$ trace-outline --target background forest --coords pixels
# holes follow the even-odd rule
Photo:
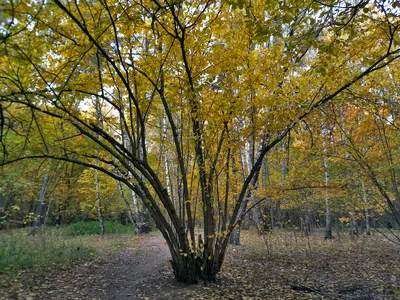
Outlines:
[[[327,108],[316,117],[326,121],[313,125],[312,120],[295,130],[267,155],[263,162],[262,173],[258,180],[254,198],[249,204],[249,210],[242,224],[246,228],[255,226],[261,231],[269,231],[275,228],[286,228],[307,234],[311,231],[324,231],[328,220],[336,232],[361,233],[369,234],[372,228],[397,228],[398,224],[387,202],[391,201],[397,211],[399,200],[399,159],[398,100],[394,98],[384,102],[381,96],[371,99],[351,96],[352,102]],[[144,209],[133,193],[114,179],[87,167],[61,161],[32,160],[2,167],[1,180],[1,225],[3,229],[32,226],[35,220],[41,225],[64,225],[79,221],[98,220],[98,205],[100,205],[102,218],[133,226],[141,218]],[[165,147],[171,137],[166,130],[161,138],[155,138],[150,155],[159,165],[160,177],[167,181],[170,192],[179,195],[179,187],[176,181],[177,172],[169,162],[172,158]],[[250,147],[255,147],[248,142],[242,142],[239,148],[239,154],[232,167],[235,181],[242,181],[248,171]],[[198,226],[202,224],[202,215],[197,214]],[[31,144],[40,144],[40,140],[30,139]],[[83,141],[77,141],[77,148],[82,147]],[[221,182],[218,187],[223,190],[225,182]],[[231,194],[237,189],[233,184]],[[42,127],[47,132],[52,131]]]

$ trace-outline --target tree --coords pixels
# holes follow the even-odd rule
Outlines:
[[[364,205],[367,235],[369,231],[369,215],[368,210],[370,206],[367,199],[370,195],[378,205],[384,207],[397,225],[400,226],[400,219],[397,206],[399,202],[398,177],[398,171],[394,166],[398,158],[398,118],[393,107],[398,105],[397,88],[393,82],[384,84],[379,80],[379,85],[376,76],[372,76],[365,82],[372,81],[374,88],[365,88],[349,90],[349,94],[341,96],[345,99],[344,104],[330,106],[330,117],[337,125],[342,141],[340,148],[347,154],[349,161],[353,161],[353,165],[359,176],[358,188],[360,192],[358,197]],[[368,179],[374,192],[368,195],[365,183]],[[391,68],[387,68],[386,71],[397,77]],[[381,99],[386,96],[389,101],[371,101]],[[399,237],[393,234],[398,243]],[[386,90],[384,95],[380,92],[384,89]]]
[[[395,5],[363,0],[353,5],[340,1],[319,2],[313,1],[217,1],[132,1],[66,2],[55,0],[47,2],[27,1],[5,3],[3,11],[5,17],[1,27],[0,93],[3,164],[29,159],[47,158],[67,161],[98,170],[123,183],[141,199],[169,246],[175,278],[180,281],[214,280],[222,265],[230,234],[243,216],[243,206],[251,200],[265,155],[285,138],[290,131],[316,110],[362,80],[371,73],[379,72],[399,57],[397,11]],[[174,166],[174,200],[168,188],[168,175],[160,171],[158,162],[160,118],[166,118],[167,138],[162,142],[168,147],[169,163]],[[240,149],[246,142],[255,146],[251,168],[242,181],[234,171],[240,159]],[[22,132],[28,142],[17,145],[12,153],[6,150],[11,142],[8,131]],[[195,231],[196,218],[200,211],[203,224],[203,243],[196,244]],[[15,111],[23,111],[34,120],[28,127],[19,127]],[[101,113],[102,126],[98,124],[99,117],[91,105],[94,99],[101,99],[107,106]],[[29,134],[36,134],[41,142],[33,145],[29,142]],[[56,132],[59,138],[41,134],[44,128]],[[39,155],[30,153],[32,146],[40,151]],[[249,36],[254,50],[249,51]],[[224,180],[226,189],[219,188]],[[78,148],[76,140],[82,140]]]

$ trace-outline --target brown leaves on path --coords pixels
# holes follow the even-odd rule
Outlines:
[[[8,299],[398,299],[400,295],[400,258],[398,254],[399,248],[379,236],[361,237],[354,241],[346,239],[326,241],[318,233],[308,238],[293,237],[292,233],[276,231],[271,238],[268,253],[262,237],[253,232],[242,232],[242,246],[230,247],[226,259],[225,264],[216,282],[205,287],[202,283],[195,285],[187,285],[175,282],[169,264],[169,254],[168,249],[160,235],[139,237],[117,254],[102,257],[70,267],[48,269],[41,273],[31,274],[27,271],[20,275],[18,297]]]

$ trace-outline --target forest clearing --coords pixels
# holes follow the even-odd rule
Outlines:
[[[273,233],[269,238],[269,251],[262,237],[254,231],[243,231],[242,246],[233,246],[228,248],[227,260],[216,282],[205,286],[202,281],[195,285],[179,283],[175,281],[169,265],[170,256],[164,241],[159,233],[136,237],[121,235],[90,236],[74,244],[94,247],[98,253],[93,257],[82,257],[73,263],[69,262],[56,266],[49,265],[24,269],[14,269],[0,275],[2,293],[0,295],[1,299],[242,299],[398,299],[400,295],[399,247],[376,235],[367,237],[362,236],[352,240],[346,235],[336,237],[331,241],[324,240],[321,235],[315,233],[309,237],[301,237],[299,233],[284,231]]]
[[[400,185],[400,0],[10,0],[0,2],[0,267],[2,294],[11,299],[127,299],[131,298],[276,299],[395,299],[399,296]]]

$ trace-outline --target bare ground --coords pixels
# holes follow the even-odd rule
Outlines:
[[[311,239],[296,237],[286,233],[275,236],[270,242],[270,250],[268,254],[263,238],[253,233],[246,233],[242,238],[243,246],[229,248],[225,264],[216,283],[211,284],[207,287],[200,283],[196,285],[187,285],[178,283],[174,280],[169,263],[169,252],[161,236],[143,236],[136,239],[132,244],[115,255],[96,259],[82,264],[60,269],[50,269],[45,273],[35,277],[29,285],[21,287],[18,297],[3,299],[120,299],[124,300],[131,299],[361,299],[400,299],[400,262],[399,247],[379,237],[363,238],[353,241],[347,239],[343,240],[325,241],[317,235]]]

